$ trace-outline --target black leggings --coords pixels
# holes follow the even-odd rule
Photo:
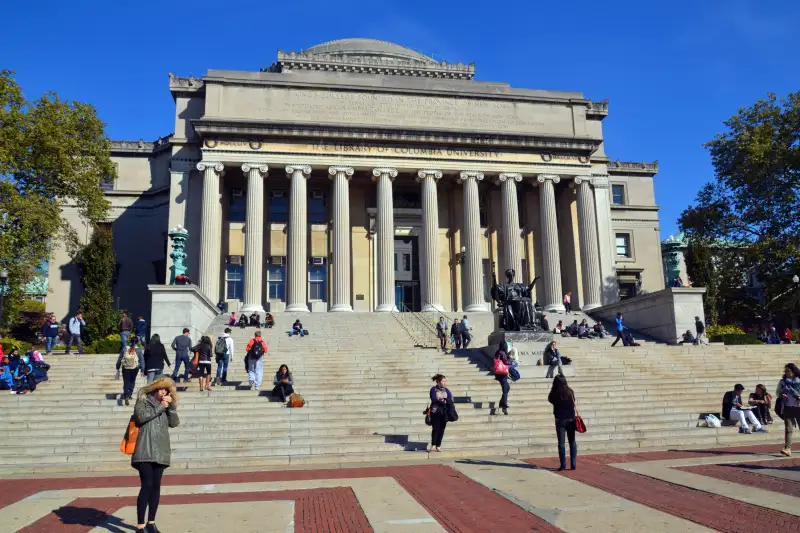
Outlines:
[[[447,418],[444,405],[438,405],[437,413],[431,414],[432,428],[431,446],[436,447],[441,446],[447,423]]]
[[[158,508],[160,499],[161,479],[166,466],[150,462],[145,462],[141,463],[137,463],[133,466],[139,471],[141,486],[137,501],[137,516],[138,524],[145,524],[145,512],[149,506],[148,518],[147,522],[154,522]]]

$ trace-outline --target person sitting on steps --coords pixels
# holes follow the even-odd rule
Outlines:
[[[303,325],[298,318],[292,325],[292,329],[289,333],[289,337],[296,335],[303,337],[305,336],[306,332],[303,328]]]
[[[254,312],[250,314],[249,321],[249,325],[252,327],[259,328],[261,327],[260,316],[258,313]]]
[[[242,329],[246,328],[249,323],[249,321],[246,315],[242,314],[241,313],[237,324],[241,329]]]
[[[271,329],[274,325],[275,322],[274,317],[271,313],[266,313],[265,320],[265,327]]]
[[[766,387],[762,384],[758,384],[755,389],[755,391],[749,395],[749,405],[751,406],[757,420],[763,425],[773,424],[773,421],[769,411],[772,404],[772,396],[767,392]]]
[[[293,377],[286,364],[282,364],[279,368],[275,375],[273,382],[275,386],[272,391],[272,398],[282,403],[286,403],[289,396],[294,393],[293,384]]]
[[[743,404],[741,394],[745,389],[744,385],[736,384],[733,391],[726,392],[723,398],[722,411],[723,418],[732,421],[741,423],[740,433],[750,434],[751,432],[747,422],[753,424],[756,432],[768,432],[756,418],[751,409]]]
[[[562,334],[563,330],[564,330],[563,321],[559,320],[553,330],[554,335],[555,334]]]
[[[687,330],[682,336],[681,341],[680,339],[680,344],[695,344],[696,340],[691,331]]]
[[[236,325],[237,321],[236,314],[235,312],[232,312],[230,316],[227,324],[228,326],[232,326]]]

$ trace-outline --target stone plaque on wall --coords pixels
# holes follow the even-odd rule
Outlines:
[[[386,126],[514,133],[533,133],[563,135],[573,135],[572,111],[568,105],[497,100],[345,91],[329,91],[309,89],[234,87],[224,87],[219,115],[224,118],[274,120],[288,122]]]

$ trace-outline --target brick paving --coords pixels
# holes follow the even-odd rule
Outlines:
[[[623,470],[609,465],[613,463],[634,462],[728,455],[727,450],[731,455],[764,452],[767,446],[731,449],[664,452],[648,452],[625,455],[603,455],[579,457],[578,470],[561,472],[563,476],[646,506],[690,521],[715,530],[727,533],[788,533],[800,531],[800,518],[792,515],[666,482]],[[558,458],[528,459],[526,462],[543,468],[556,469],[558,465]],[[768,451],[773,452],[775,447],[771,446]]]
[[[706,476],[755,488],[776,492],[800,498],[800,481],[791,480],[760,473],[759,469],[777,469],[800,468],[800,457],[777,461],[751,462],[746,463],[706,465],[698,466],[678,467],[679,470]]]

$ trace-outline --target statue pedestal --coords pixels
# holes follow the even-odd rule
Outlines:
[[[491,365],[494,359],[494,355],[502,342],[509,341],[517,350],[519,358],[519,365],[517,369],[520,373],[522,379],[531,378],[545,378],[549,368],[548,366],[537,366],[537,361],[543,359],[544,350],[553,339],[552,333],[540,330],[505,331],[496,329],[488,338],[488,345],[483,349],[483,353]],[[574,376],[573,365],[563,366],[564,375],[568,377]]]

